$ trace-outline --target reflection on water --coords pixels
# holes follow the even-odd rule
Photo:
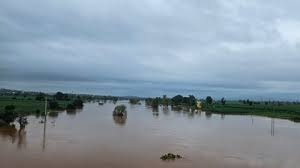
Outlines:
[[[72,115],[70,116],[76,115],[77,111],[72,109],[70,110],[66,110],[67,115]]]
[[[122,126],[124,126],[126,124],[127,116],[128,115],[119,116],[113,115],[113,119],[115,123],[116,124]]]
[[[221,114],[221,119],[224,120],[225,118],[225,114]]]
[[[289,121],[255,116],[236,116],[201,112],[168,106],[161,106],[155,110],[144,105],[130,105],[125,102],[106,103],[100,106],[96,103],[87,103],[82,110],[60,112],[57,116],[48,118],[46,122],[40,124],[40,119],[33,117],[28,117],[29,124],[26,126],[26,130],[12,127],[6,128],[0,128],[0,158],[1,168],[22,167],[26,168],[51,167],[63,168],[68,167],[76,168],[87,167],[95,168],[100,167],[131,167],[135,168],[144,167],[156,167],[160,168],[171,167],[209,167],[216,168],[223,167],[238,168],[242,167],[253,168],[259,167],[272,168],[297,168],[300,163],[298,156],[300,156],[300,125]],[[173,162],[162,162],[159,158],[161,154],[169,152],[181,154],[186,158]],[[127,116],[118,117],[111,114],[117,104],[127,104]]]
[[[207,119],[210,119],[212,117],[212,113],[210,112],[205,112],[205,115]]]
[[[271,120],[271,136],[275,136],[275,121],[273,117]]]
[[[46,116],[44,119],[44,123],[43,126],[44,124],[43,131],[43,141],[42,145],[43,153],[45,151],[46,147],[46,135],[47,121]]]
[[[165,115],[169,115],[170,111],[169,106],[163,106],[162,111],[164,114]]]
[[[26,148],[26,133],[25,128],[22,128],[18,130],[13,126],[9,126],[5,127],[0,127],[0,137],[7,141],[11,142],[13,144],[17,144],[18,149]]]

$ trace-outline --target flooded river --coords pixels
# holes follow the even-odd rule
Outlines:
[[[120,102],[116,104],[126,104],[128,113],[125,118],[117,118],[112,116],[113,109],[116,105],[112,103],[101,105],[94,103],[87,103],[82,110],[74,112],[61,112],[57,117],[48,117],[46,127],[40,123],[41,119],[34,116],[29,117],[29,123],[25,130],[0,128],[0,168],[7,168],[89,168],[166,168],[170,167],[175,168],[249,168],[298,168],[300,164],[300,125],[291,121],[250,116],[241,116],[223,115],[174,111],[169,108],[160,107],[158,112],[141,105],[130,105],[125,102]],[[160,160],[161,155],[169,152],[183,155],[183,159],[165,162]]]

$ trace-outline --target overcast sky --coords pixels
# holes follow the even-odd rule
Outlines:
[[[50,91],[59,90],[69,92],[78,92],[100,94],[151,96],[159,96],[163,94],[173,95],[177,93],[186,94],[192,94],[203,97],[207,95],[218,97],[238,98],[244,97],[287,99],[300,99],[300,1],[292,0],[161,0],[30,0],[23,1],[16,0],[0,0],[0,87],[44,91]]]

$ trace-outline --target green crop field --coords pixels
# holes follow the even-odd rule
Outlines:
[[[206,111],[214,112],[215,113],[243,115],[253,115],[271,117],[278,118],[287,119],[295,121],[299,121],[300,119],[300,104],[291,104],[293,103],[287,104],[263,104],[265,103],[254,104],[250,106],[249,104],[244,104],[240,102],[234,101],[230,101],[223,105],[220,103],[216,103],[211,105],[207,105],[204,109]]]
[[[3,110],[4,110],[5,106],[10,105],[14,105],[16,109],[15,110],[16,112],[28,115],[29,114],[33,114],[37,111],[43,112],[45,107],[45,101],[39,101],[35,100],[35,96],[25,96],[27,97],[19,96],[0,96],[0,111]],[[58,101],[60,107],[64,109],[70,102],[71,101]]]

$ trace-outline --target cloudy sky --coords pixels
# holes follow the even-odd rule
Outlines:
[[[157,96],[164,94],[173,95],[177,93],[186,94],[192,94],[202,97],[209,95],[217,97],[240,98],[277,99],[300,99],[300,1],[291,0],[153,0],[43,0],[0,0],[0,87],[41,91],[57,91],[120,95]]]

